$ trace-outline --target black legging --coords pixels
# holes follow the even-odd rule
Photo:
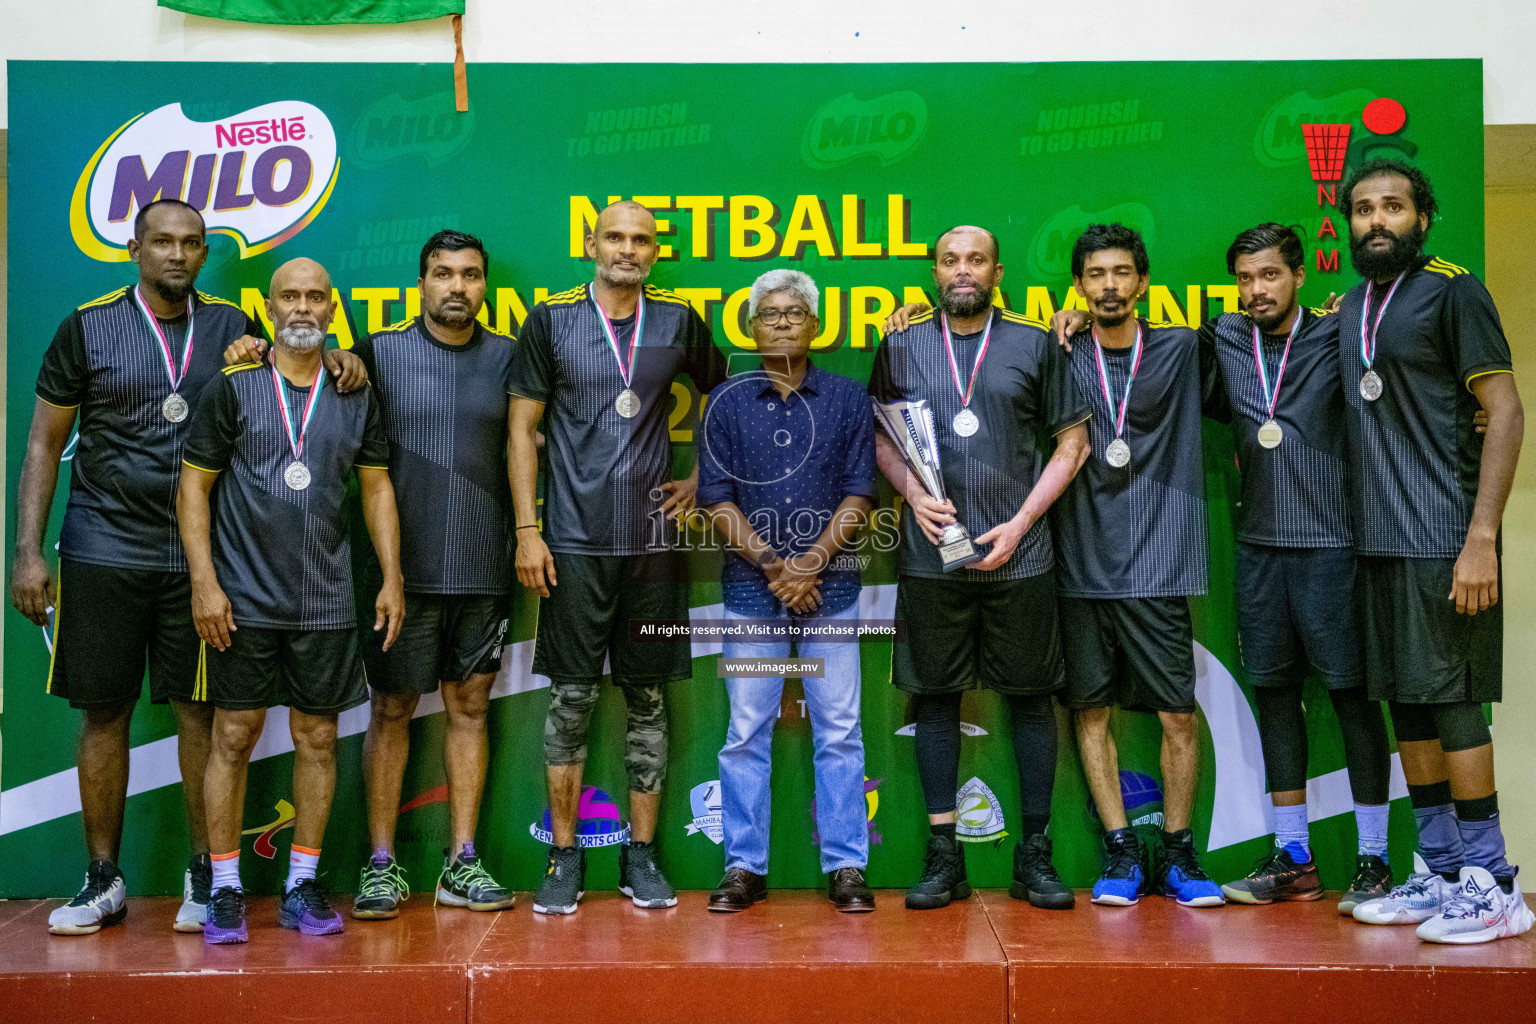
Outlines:
[[[1024,837],[1030,835],[1030,822],[1039,822],[1033,831],[1043,831],[1050,813],[1057,757],[1057,735],[1056,720],[1049,695],[1007,696],[1012,726],[1013,744],[1019,779]],[[940,814],[955,811],[961,740],[960,723],[961,693],[916,696],[912,697],[918,770],[928,814]]]
[[[1328,690],[1341,729],[1344,745],[1344,755],[1354,801],[1365,806],[1388,803],[1389,775],[1389,751],[1385,724],[1379,702],[1368,700],[1364,686]],[[1269,786],[1272,792],[1303,790],[1307,783],[1308,743],[1302,704],[1302,685],[1254,687],[1259,713],[1259,730]]]
[[[1444,752],[1457,752],[1476,748],[1491,743],[1491,734],[1481,704],[1473,702],[1458,702],[1435,704],[1411,704],[1392,701],[1389,705],[1396,737],[1399,742],[1408,742],[1438,740]]]

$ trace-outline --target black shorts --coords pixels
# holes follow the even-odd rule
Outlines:
[[[1236,599],[1241,656],[1249,682],[1255,686],[1300,685],[1310,662],[1333,690],[1364,684],[1364,661],[1356,592],[1356,557],[1353,548],[1286,548],[1238,542],[1235,561]]]
[[[1196,711],[1192,624],[1186,597],[1111,599],[1061,598],[1059,603],[1065,656],[1066,687],[1060,703],[1075,710],[1114,706],[1136,711],[1188,713]]]
[[[604,658],[609,659],[614,684],[648,686],[692,677],[692,644],[686,639],[643,640],[631,638],[631,623],[688,620],[688,585],[680,552],[668,551],[630,556],[589,555],[553,552],[557,585],[550,587],[550,597],[540,599],[532,671],[566,683],[599,682],[604,674]]]
[[[114,567],[61,558],[52,639],[52,658],[46,692],[68,699],[73,708],[140,697],[147,666],[152,703],[199,699],[199,643],[191,612],[190,576],[184,573]]]
[[[220,710],[249,710],[284,705],[309,715],[332,715],[359,705],[367,700],[366,676],[354,628],[310,631],[242,626],[230,633],[231,646],[223,652],[204,645],[207,697]]]
[[[502,648],[508,624],[508,598],[504,595],[444,595],[407,592],[405,596],[405,617],[399,634],[388,652],[381,649],[387,629],[373,630],[373,618],[361,619],[358,628],[370,686],[374,691],[393,694],[425,694],[437,690],[440,681],[459,682],[479,674],[494,674],[500,671]]]
[[[915,694],[942,694],[982,687],[1006,694],[1023,695],[1048,694],[1060,688],[1064,676],[1053,572],[1020,579],[974,582],[951,579],[903,576],[898,583],[895,618],[905,622],[905,642],[894,643],[891,680],[898,689]]]
[[[1457,614],[1451,594],[1455,559],[1361,556],[1358,563],[1369,698],[1409,703],[1496,702],[1502,699],[1503,600],[1475,616]],[[1500,567],[1500,595],[1506,597]]]

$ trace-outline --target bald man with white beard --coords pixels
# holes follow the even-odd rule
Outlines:
[[[340,394],[321,363],[321,347],[335,311],[329,275],[317,262],[296,258],[274,272],[267,307],[276,338],[271,362],[228,366],[198,401],[185,451],[177,508],[191,575],[193,619],[203,646],[200,692],[215,708],[205,793],[214,874],[204,939],[212,945],[247,941],[238,859],[248,763],[270,706],[287,705],[295,753],[293,780],[295,816],[290,867],[279,909],[279,924],[307,935],[337,934],[344,925],[314,878],[335,786],[335,747],[338,714],[368,699],[356,633],[345,493],[354,469],[359,479],[364,517],[384,574],[374,624],[389,648],[400,628],[404,610],[397,512],[388,473],[389,448],[372,388]],[[211,496],[217,481],[217,517],[211,516]]]

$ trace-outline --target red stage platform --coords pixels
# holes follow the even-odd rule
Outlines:
[[[431,907],[429,898],[414,897],[396,922],[349,922],[342,937],[306,938],[276,928],[274,899],[254,900],[249,945],[207,948],[198,936],[172,933],[175,900],[133,899],[127,923],[81,939],[48,936],[44,924],[52,902],[0,902],[0,1021],[109,1021],[241,1024],[310,1019],[386,1024],[595,1021],[863,1021],[1152,1020],[1194,1022],[1269,1019],[1287,1022],[1448,1019],[1529,1024],[1536,1016],[1536,935],[1465,948],[1421,944],[1409,928],[1370,928],[1337,916],[1332,901],[1198,911],[1153,898],[1129,910],[1091,907],[1084,896],[1071,913],[1038,911],[993,891],[943,911],[907,912],[898,892],[881,892],[875,914],[838,915],[819,893],[782,891],[744,915],[709,915],[703,892],[685,892],[674,911],[639,911],[617,894],[592,893],[574,918],[546,918],[532,914],[526,897],[509,913],[485,915]]]

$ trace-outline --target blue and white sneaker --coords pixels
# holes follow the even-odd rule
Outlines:
[[[1468,866],[1461,869],[1459,887],[1454,889],[1439,914],[1426,920],[1418,926],[1416,934],[1423,941],[1458,944],[1481,943],[1518,935],[1532,930],[1533,912],[1526,906],[1517,882],[1509,880],[1510,889],[1506,892],[1490,872],[1480,867]]]
[[[1402,924],[1419,924],[1439,915],[1446,903],[1457,892],[1457,884],[1430,870],[1421,856],[1415,851],[1413,873],[1385,896],[1367,901],[1356,906],[1352,913],[1355,919],[1364,923],[1381,925]]]
[[[120,923],[126,916],[126,887],[122,874],[114,862],[98,859],[90,862],[83,887],[70,902],[55,909],[49,916],[49,932],[58,935],[82,935],[95,933],[103,927]]]
[[[1107,833],[1104,839],[1105,865],[1103,872],[1093,886],[1092,903],[1115,906],[1131,906],[1136,904],[1145,888],[1146,877],[1142,864],[1142,857],[1139,839],[1129,827]]]
[[[1225,899],[1221,887],[1210,879],[1198,862],[1190,829],[1186,828],[1174,833],[1164,832],[1163,843],[1167,864],[1162,880],[1163,894],[1186,907],[1211,907],[1224,905]]]

